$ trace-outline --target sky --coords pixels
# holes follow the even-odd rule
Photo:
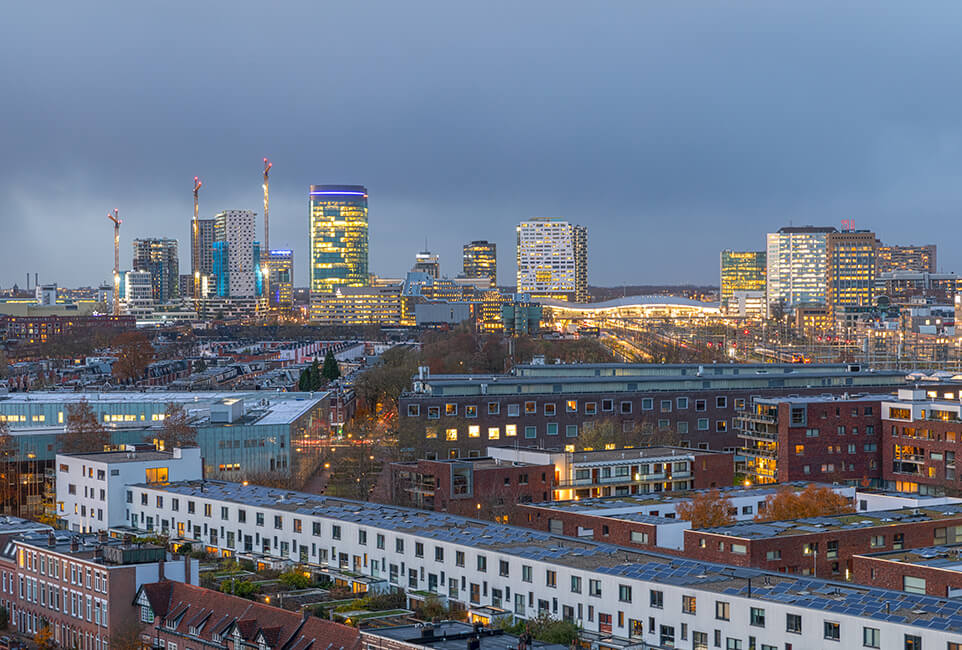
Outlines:
[[[271,158],[271,246],[295,249],[295,285],[307,286],[309,184],[364,184],[369,190],[370,270],[384,276],[401,276],[424,244],[441,256],[442,274],[458,274],[462,243],[483,238],[497,242],[500,283],[514,284],[516,223],[531,216],[560,216],[589,228],[589,283],[596,285],[717,283],[720,249],[763,250],[765,233],[790,224],[835,225],[850,218],[888,243],[937,243],[940,270],[962,271],[962,90],[958,70],[962,55],[962,3],[951,1],[804,2],[489,0],[482,2],[365,1],[19,2],[5,6],[0,31],[0,286],[24,285],[27,271],[65,287],[109,280],[113,262],[112,227],[105,214],[116,207],[122,216],[121,267],[129,268],[134,237],[172,237],[180,240],[182,272],[188,272],[193,176],[202,178],[201,217],[226,209],[262,210],[262,158]]]

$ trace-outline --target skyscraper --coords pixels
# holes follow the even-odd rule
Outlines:
[[[587,281],[587,228],[571,224],[559,218],[547,217],[537,217],[522,222],[517,228],[517,293],[530,293],[533,298],[545,298],[579,302],[588,302]]]
[[[179,267],[178,242],[173,239],[149,238],[133,239],[133,251],[132,270],[137,271],[147,271],[151,274],[152,290],[152,298],[155,303],[165,303],[177,299],[180,293],[179,278]]]
[[[777,232],[767,234],[767,268],[766,281],[767,301],[770,308],[778,304],[787,311],[801,304],[825,304],[826,280],[826,238],[829,233],[837,232],[834,227],[801,226],[797,227],[783,227]]]
[[[894,245],[890,246],[880,245],[878,249],[878,274],[896,271],[908,271],[937,273],[936,260],[936,244],[929,245],[912,245],[902,246]]]
[[[826,235],[826,302],[833,317],[840,308],[849,307],[866,307],[871,305],[877,269],[877,251],[879,243],[874,232],[864,230],[844,230]]]
[[[214,219],[199,219],[198,224],[199,233],[200,271],[201,275],[210,276],[213,272],[213,253],[214,233]],[[194,245],[194,237],[193,230],[191,230],[191,244]],[[192,274],[199,269],[191,269]]]
[[[341,286],[365,286],[368,282],[368,193],[365,187],[357,185],[311,185],[310,190],[310,221],[311,269],[310,284],[312,293],[330,292]]]
[[[744,251],[722,250],[720,257],[720,300],[722,308],[726,308],[735,291],[765,292],[766,282],[767,264],[765,251]]]
[[[423,272],[436,279],[440,278],[440,264],[438,254],[433,254],[427,250],[416,253],[415,263],[411,270],[415,272]]]
[[[497,278],[496,244],[483,240],[477,240],[463,245],[463,275],[467,277],[489,277],[493,286],[497,286]]]
[[[214,216],[213,273],[216,277],[216,292],[219,297],[244,298],[252,298],[262,294],[262,281],[259,275],[260,263],[259,242],[255,241],[256,233],[256,214],[248,210],[228,210]]]
[[[268,266],[270,276],[268,285],[269,293],[269,308],[280,310],[290,310],[293,306],[293,250],[276,250],[269,251]]]

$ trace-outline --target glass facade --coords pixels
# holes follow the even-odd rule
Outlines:
[[[723,307],[727,306],[734,291],[766,291],[766,275],[767,271],[766,252],[762,251],[742,251],[722,250],[720,264],[720,300]]]
[[[486,277],[491,279],[492,286],[496,286],[497,281],[496,244],[488,241],[473,241],[463,246],[463,274],[467,277]]]
[[[311,287],[312,293],[332,292],[339,287],[347,286],[352,287],[365,286],[368,282],[368,194],[365,187],[357,185],[312,185],[310,189]]]
[[[841,307],[860,306],[868,306],[872,303],[873,291],[877,268],[877,254],[878,242],[874,233],[869,231],[845,231],[829,234],[827,238],[827,287],[826,294],[827,302],[833,311]]]
[[[826,304],[826,275],[827,235],[837,231],[832,227],[803,226],[782,228],[777,232],[767,234],[767,301],[770,306],[780,304],[787,312],[802,304]]]

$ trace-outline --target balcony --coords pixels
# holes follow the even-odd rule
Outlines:
[[[769,450],[757,448],[742,447],[740,451],[743,455],[758,458],[775,459],[777,456],[777,450],[773,449]]]
[[[742,429],[738,429],[736,434],[738,438],[753,440],[777,441],[778,436],[777,432],[760,431],[756,430]]]
[[[746,412],[746,413],[737,415],[737,419],[745,421],[751,421],[772,424],[777,424],[777,416],[758,413]]]

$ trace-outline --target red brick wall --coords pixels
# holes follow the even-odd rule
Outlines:
[[[903,563],[891,560],[861,555],[857,555],[852,558],[853,570],[853,580],[858,583],[889,589],[902,590],[904,585],[903,578],[907,576],[926,579],[926,594],[946,598],[949,588],[962,590],[962,573],[956,571]]]
[[[946,422],[935,420],[918,420],[911,422],[884,420],[882,424],[885,433],[881,438],[881,460],[885,477],[889,481],[908,481],[922,485],[939,486],[945,489],[947,494],[958,495],[962,486],[957,468],[953,479],[946,472],[945,452],[954,452],[956,456],[956,468],[960,467],[962,460],[962,424],[955,422]],[[893,468],[894,448],[897,444],[921,449],[925,458],[918,474],[896,473]],[[933,460],[931,456],[932,451],[943,453],[943,460]],[[950,441],[950,433],[954,434],[955,442]],[[926,440],[919,435],[932,437]],[[892,435],[893,426],[897,435]]]
[[[589,514],[566,512],[533,506],[520,506],[520,515],[514,524],[547,532],[550,530],[549,520],[561,520],[564,535],[577,537],[579,527],[593,529],[591,540],[652,550],[657,548],[657,527],[651,524],[608,518]],[[648,533],[648,544],[635,543],[631,541],[631,531]],[[609,531],[605,536],[605,526]]]
[[[734,477],[734,456],[729,454],[698,454],[697,450],[692,450],[695,455],[692,465],[692,470],[694,485],[694,489],[701,489],[719,487],[729,487],[733,485]]]
[[[694,559],[738,565],[791,573],[803,573],[806,569],[811,570],[814,561],[818,577],[844,577],[846,569],[852,570],[852,556],[860,554],[893,550],[894,534],[904,534],[903,548],[914,548],[930,546],[935,543],[934,529],[962,524],[962,514],[934,521],[916,522],[894,522],[888,525],[858,529],[845,529],[751,540],[699,531],[684,531],[685,555]],[[828,541],[838,541],[838,558],[827,558]],[[814,558],[803,553],[804,545],[818,542],[818,555]],[[871,548],[871,538],[877,535],[884,535],[884,547]],[[731,543],[747,545],[747,554],[731,553]],[[781,551],[780,559],[767,560],[768,551]],[[718,550],[718,542],[723,542],[724,550]],[[700,539],[705,539],[705,547],[700,546]],[[837,562],[837,571],[832,568]]]
[[[786,402],[778,405],[778,481],[860,482],[881,479],[881,401],[839,401],[835,402],[814,402],[807,405],[806,426],[790,427],[791,404]],[[818,437],[807,437],[807,429],[818,429]],[[804,445],[803,455],[796,454],[796,445]],[[876,451],[866,451],[866,444],[876,444]],[[873,435],[866,435],[867,427],[872,427]],[[866,407],[871,409],[871,415],[864,414]],[[839,427],[844,427],[844,434],[839,434]],[[855,451],[850,453],[850,445],[855,445]],[[851,433],[857,429],[858,435]]]

